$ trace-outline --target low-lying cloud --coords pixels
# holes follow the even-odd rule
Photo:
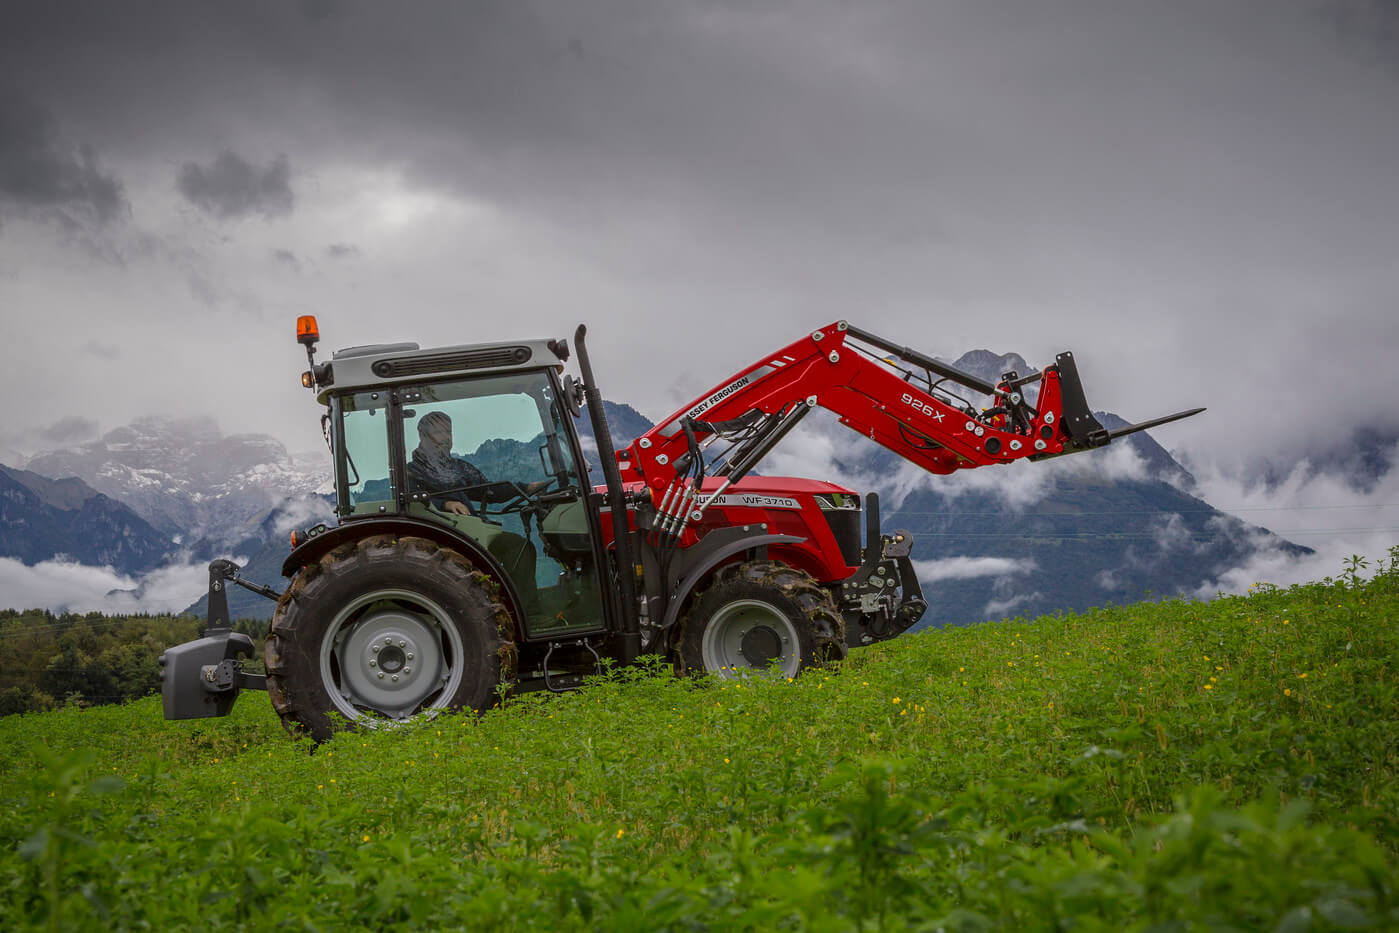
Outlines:
[[[1204,498],[1225,512],[1254,525],[1264,526],[1277,536],[1314,549],[1314,554],[1295,556],[1280,546],[1278,540],[1231,523],[1220,523],[1216,531],[1250,535],[1259,548],[1252,559],[1202,586],[1195,595],[1206,599],[1221,592],[1241,595],[1255,582],[1282,586],[1339,576],[1347,559],[1357,554],[1369,562],[1371,570],[1399,543],[1399,467],[1391,467],[1367,488],[1359,488],[1350,477],[1334,472],[1317,473],[1305,460],[1295,465],[1283,482],[1275,485],[1242,479],[1211,464],[1192,464]],[[1388,462],[1399,465],[1398,444]]]
[[[178,613],[206,592],[208,581],[207,564],[182,562],[165,566],[138,577],[122,574],[109,567],[92,566],[61,559],[53,559],[29,566],[10,558],[0,558],[0,606],[16,609],[46,609],[56,612],[101,612],[109,614],[148,613]]]
[[[952,579],[965,579],[983,577],[996,577],[1033,572],[1039,568],[1034,560],[999,557],[969,557],[961,556],[934,560],[912,561],[919,580],[926,583]]]

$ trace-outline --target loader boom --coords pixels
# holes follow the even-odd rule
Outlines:
[[[705,508],[697,491],[706,475],[723,476],[731,483],[752,469],[806,413],[818,405],[837,414],[841,423],[933,474],[943,474],[1022,459],[1050,457],[1107,444],[1114,435],[1104,430],[1088,407],[1071,353],[1059,354],[1055,364],[1025,376],[1008,372],[995,385],[918,352],[839,321],[811,333],[747,367],[689,403],[640,437],[617,456],[627,478],[643,480],[663,511],[696,520]],[[990,399],[984,410],[965,397],[969,391]],[[1030,383],[1038,383],[1033,405],[1023,390]],[[726,440],[729,447],[710,455],[706,449]],[[1155,421],[1153,425],[1201,411],[1197,409]]]

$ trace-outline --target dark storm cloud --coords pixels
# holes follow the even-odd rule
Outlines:
[[[290,215],[294,206],[294,197],[290,184],[290,168],[286,156],[279,156],[265,167],[257,167],[232,151],[225,151],[207,166],[187,161],[179,172],[178,189],[189,201],[211,215],[223,219],[241,218],[253,214],[259,214],[268,219]]]
[[[1391,25],[1393,5],[1361,0],[1083,0],[704,3],[673,0],[386,4],[372,2],[67,4],[31,4],[0,36],[0,83],[29,76],[47,104],[103,147],[149,165],[177,166],[191,153],[289,153],[303,214],[330,167],[391,174],[413,193],[452,194],[528,231],[527,244],[594,269],[609,288],[593,305],[697,320],[755,352],[810,324],[843,316],[933,353],[956,353],[988,342],[1041,359],[1092,338],[1098,359],[1134,359],[1089,389],[1096,404],[1120,409],[1118,389],[1165,356],[1191,375],[1150,388],[1164,410],[1237,399],[1237,385],[1291,371],[1334,385],[1343,366],[1372,373],[1392,342],[1399,151],[1393,72],[1370,66],[1370,37]],[[1351,428],[1324,393],[1281,386],[1244,416],[1209,415],[1223,451],[1309,445]],[[209,212],[262,212],[214,181],[218,162],[193,166]],[[714,379],[717,338],[697,347],[675,379],[696,392]],[[273,245],[291,244],[307,262],[325,243],[351,238],[387,255],[367,233],[329,226],[310,243],[258,243],[259,261]],[[253,178],[268,168],[234,155]],[[1399,422],[1393,407],[1364,416]],[[639,377],[623,396],[650,391]]]
[[[1319,9],[1319,16],[1331,25],[1339,39],[1349,44],[1357,54],[1399,72],[1399,3],[1394,0],[1328,0]]]
[[[284,266],[293,271],[297,272],[301,272],[301,262],[293,251],[283,248],[277,248],[272,251],[272,258],[279,264]]]
[[[84,343],[81,349],[83,353],[105,360],[115,360],[121,358],[122,354],[120,348],[112,344],[94,339],[90,339]]]
[[[95,152],[89,145],[70,147],[61,140],[52,116],[31,101],[20,98],[0,96],[0,208],[6,204],[23,209],[49,209],[57,212],[65,225],[72,226],[90,219],[104,224],[126,211],[121,182],[100,170]]]

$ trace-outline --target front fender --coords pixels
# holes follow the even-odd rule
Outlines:
[[[682,607],[699,582],[706,578],[714,568],[732,556],[754,548],[778,544],[796,544],[807,540],[797,536],[777,534],[752,534],[738,527],[713,531],[685,552],[689,559],[671,588],[672,597],[662,622],[662,629],[667,630],[675,623]]]

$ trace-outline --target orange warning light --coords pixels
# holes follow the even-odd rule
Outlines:
[[[309,347],[319,340],[319,335],[317,323],[315,317],[311,315],[304,315],[297,318],[297,341]]]

